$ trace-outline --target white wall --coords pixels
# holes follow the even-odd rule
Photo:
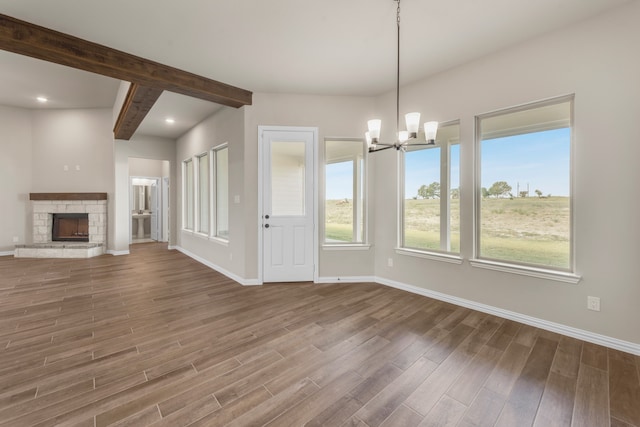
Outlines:
[[[31,192],[32,170],[31,160],[32,156],[32,118],[31,111],[17,108],[0,106],[0,230],[0,254],[13,254],[14,244],[13,237],[18,237],[18,244],[30,243],[32,223],[31,215],[27,215],[30,210],[29,193]]]
[[[246,196],[244,192],[244,167],[243,163],[244,149],[244,110],[226,107],[219,110],[178,139],[177,144],[178,180],[177,189],[178,199],[182,201],[182,161],[203,153],[224,143],[228,143],[229,215],[229,241],[225,242],[215,239],[210,239],[202,234],[181,230],[182,218],[182,208],[179,208],[177,221],[178,227],[178,234],[177,241],[180,248],[200,258],[226,272],[241,281],[245,278],[245,256],[247,249],[244,245],[245,237],[244,211],[246,207]],[[235,196],[239,197],[240,203],[234,203]]]
[[[134,135],[129,141],[115,140],[114,144],[115,156],[114,168],[115,194],[112,205],[113,212],[109,211],[109,238],[110,244],[108,248],[113,254],[126,254],[129,250],[129,225],[130,219],[129,192],[130,181],[129,158],[169,161],[168,175],[165,166],[161,166],[160,171],[170,178],[169,205],[169,245],[174,245],[176,241],[175,215],[177,207],[181,205],[176,203],[176,163],[175,159],[176,145],[175,140],[158,137],[141,135]]]
[[[113,151],[110,109],[95,109],[25,110],[0,106],[0,128],[2,132],[0,143],[1,170],[0,202],[3,208],[0,230],[0,253],[14,249],[13,237],[17,236],[20,243],[30,243],[32,210],[29,196],[29,192],[107,192],[110,203],[113,198]]]
[[[492,55],[407,87],[403,89],[402,110],[421,111],[424,118],[440,120],[460,119],[461,143],[461,187],[462,255],[466,260],[473,256],[473,212],[474,164],[473,160],[474,116],[486,112],[575,92],[574,202],[577,272],[583,279],[576,285],[475,268],[466,263],[456,265],[395,254],[397,214],[397,165],[395,153],[386,152],[375,155],[376,173],[374,183],[379,195],[375,202],[376,222],[376,275],[380,277],[630,342],[640,344],[640,310],[636,307],[640,297],[637,263],[640,252],[640,227],[637,220],[640,204],[638,197],[640,146],[640,129],[637,123],[640,113],[640,56],[637,49],[640,36],[640,2],[633,2],[607,14]],[[378,103],[387,123],[393,123],[395,99],[393,93],[380,98]],[[602,298],[602,312],[587,311],[586,304],[588,294]],[[386,267],[389,256],[395,259],[394,268]]]
[[[324,157],[324,138],[362,138],[366,127],[366,120],[372,117],[374,110],[373,98],[366,97],[299,95],[254,93],[252,106],[244,107],[246,111],[245,125],[246,141],[244,164],[245,170],[245,199],[247,204],[245,221],[247,261],[246,278],[254,279],[258,277],[258,186],[260,182],[258,175],[258,131],[258,125],[318,127],[319,154],[318,165],[319,192],[318,203],[320,224],[324,221],[323,209],[321,203],[324,199],[324,190],[322,180]],[[319,278],[328,277],[371,276],[373,272],[373,249],[350,251],[337,251],[325,250],[321,248],[319,252]],[[373,206],[374,189],[370,188],[368,195],[369,206]],[[373,237],[373,228],[369,227],[370,241]],[[375,218],[370,209],[369,223]],[[318,245],[322,244],[319,237]]]
[[[133,177],[133,176],[144,177],[160,177],[165,176],[162,172],[166,169],[165,165],[165,161],[142,158],[129,157],[129,175]]]
[[[43,110],[33,110],[33,149],[31,161],[33,169],[32,184],[32,192],[107,192],[110,198],[113,194],[113,141],[110,109]]]

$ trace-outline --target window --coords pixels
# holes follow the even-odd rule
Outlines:
[[[214,189],[215,193],[213,197],[215,205],[215,232],[214,236],[227,240],[229,235],[229,201],[228,160],[228,147],[226,144],[212,150],[214,162]]]
[[[444,123],[438,130],[436,144],[431,146],[416,146],[408,148],[403,157],[404,187],[401,196],[401,247],[420,251],[460,253],[460,191],[459,187],[460,167],[459,122]]]
[[[365,155],[365,143],[361,140],[325,140],[325,233],[324,240],[326,244],[365,243],[364,197]]]
[[[479,183],[476,216],[477,225],[476,254],[478,258],[572,272],[571,197],[571,153],[573,96],[479,116],[476,120],[479,157]]]
[[[183,161],[183,198],[184,202],[183,215],[183,228],[189,230],[194,230],[194,176],[193,163],[192,159]]]
[[[209,179],[209,157],[207,152],[197,157],[198,161],[198,232],[205,234],[209,234],[209,225],[210,221],[209,216],[209,207],[210,202],[209,197],[210,190]]]

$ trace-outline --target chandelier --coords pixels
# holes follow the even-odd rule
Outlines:
[[[412,112],[405,115],[406,131],[399,131],[400,111],[400,0],[392,0],[397,2],[396,20],[397,24],[397,45],[396,68],[396,141],[392,143],[383,143],[379,141],[382,121],[379,119],[373,119],[368,121],[368,132],[365,133],[369,152],[373,152],[385,150],[391,148],[398,150],[405,150],[409,146],[434,145],[438,126],[438,122],[434,121],[429,121],[424,123],[424,130],[425,140],[423,141],[418,139],[420,120],[420,112]]]

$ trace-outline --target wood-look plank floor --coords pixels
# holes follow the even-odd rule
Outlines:
[[[275,284],[247,288],[161,244],[132,245],[130,256],[105,256],[83,260],[0,258],[0,426],[104,425],[225,426],[474,426],[640,426],[640,358],[489,315],[375,284]]]

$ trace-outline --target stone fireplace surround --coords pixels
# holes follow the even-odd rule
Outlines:
[[[104,254],[107,234],[107,193],[30,193],[33,211],[33,219],[32,244],[22,245],[17,245],[14,252],[14,257],[49,258],[87,258]],[[51,238],[53,213],[87,213],[89,220],[89,242],[53,242]]]

